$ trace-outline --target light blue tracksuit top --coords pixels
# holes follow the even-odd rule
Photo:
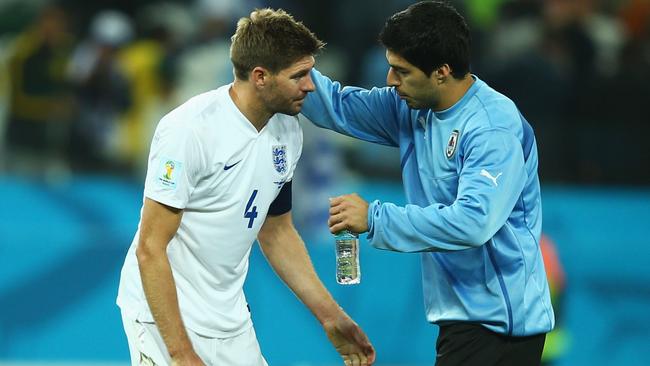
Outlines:
[[[449,109],[440,112],[410,109],[393,88],[374,88],[370,90],[354,87],[344,87],[314,70],[311,75],[317,89],[307,97],[302,113],[316,125],[364,140],[385,145],[399,147],[403,182],[408,203],[404,208],[388,202],[375,201],[370,204],[368,215],[369,232],[367,239],[375,248],[401,252],[421,252],[424,299],[427,321],[438,324],[460,321],[477,322],[491,330],[504,335],[525,336],[548,332],[554,327],[554,316],[539,243],[542,219],[540,190],[537,170],[538,158],[533,130],[512,101],[473,75],[475,82],[463,97]]]

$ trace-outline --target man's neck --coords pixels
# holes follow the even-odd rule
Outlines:
[[[236,79],[229,90],[229,94],[234,103],[239,110],[256,129],[259,133],[268,122],[272,115],[272,114],[262,107],[259,97],[251,84],[247,82],[243,82]]]
[[[447,109],[451,107],[459,101],[467,92],[474,83],[474,78],[468,73],[463,79],[459,80],[455,79],[450,75],[447,83],[445,92],[442,95],[438,104],[435,109],[435,111],[442,111]]]

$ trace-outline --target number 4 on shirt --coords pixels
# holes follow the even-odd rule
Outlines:
[[[248,224],[248,228],[252,228],[254,220],[258,216],[257,207],[258,206],[252,206],[258,192],[256,188],[252,193],[251,197],[249,199],[245,209],[244,218],[248,218],[249,220]]]

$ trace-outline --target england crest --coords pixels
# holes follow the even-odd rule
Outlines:
[[[458,142],[459,134],[459,130],[453,130],[450,136],[445,150],[446,156],[449,160],[452,157],[456,150]]]
[[[272,148],[272,158],[275,170],[282,175],[287,172],[287,166],[286,145],[273,145]]]

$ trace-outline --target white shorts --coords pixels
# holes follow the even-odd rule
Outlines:
[[[251,326],[248,330],[236,336],[227,338],[213,338],[205,337],[187,329],[188,335],[196,352],[206,365],[259,366],[268,366],[261,353],[254,329]],[[163,366],[172,364],[170,356],[155,323],[145,323],[130,319],[122,315],[123,323],[129,346],[132,366]]]

